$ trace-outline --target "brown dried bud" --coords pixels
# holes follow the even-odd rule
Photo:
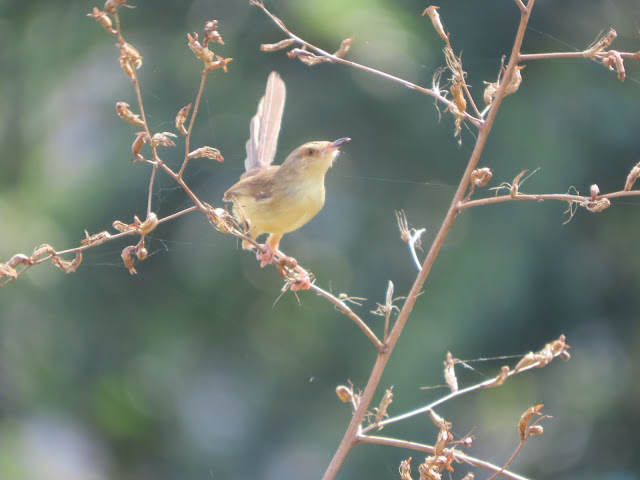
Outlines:
[[[198,34],[194,32],[193,37],[189,34],[187,34],[189,40],[188,45],[194,54],[205,63],[205,69],[213,62],[214,58],[213,52],[206,47],[202,46],[198,40]]]
[[[138,227],[139,232],[143,235],[145,235],[149,233],[155,229],[158,223],[158,219],[155,213],[151,212],[145,221],[140,223]]]
[[[354,37],[353,36],[351,37],[346,39],[341,42],[341,45],[339,49],[335,52],[334,51],[334,56],[338,57],[339,58],[344,58],[344,57],[349,50]]]
[[[113,228],[117,230],[122,233],[130,231],[135,229],[137,227],[134,225],[128,225],[121,221],[117,220],[112,223]]]
[[[528,425],[534,416],[541,415],[539,412],[543,406],[542,404],[531,407],[524,412],[518,424],[518,429],[521,440],[525,440],[527,436]]]
[[[116,35],[117,31],[112,28],[112,21],[105,11],[100,11],[98,8],[94,7],[92,13],[87,14],[87,16],[91,17],[96,19],[105,30],[111,34]]]
[[[351,401],[353,397],[353,393],[351,389],[349,387],[342,385],[341,385],[336,388],[336,393],[338,397],[342,402],[346,403]]]
[[[614,62],[616,66],[616,70],[618,71],[618,78],[620,81],[624,81],[626,77],[626,75],[623,58],[622,58],[621,54],[617,51],[611,51],[608,55],[613,56]]]
[[[148,254],[148,252],[146,248],[142,247],[136,249],[136,255],[139,260],[143,260],[147,258]]]
[[[154,147],[161,146],[165,146],[169,147],[171,146],[175,146],[175,143],[168,137],[176,137],[178,136],[170,132],[163,132],[154,134],[151,140],[151,145]]]
[[[10,266],[5,263],[0,263],[0,277],[9,277],[15,279],[18,277],[18,273],[15,268],[14,268]]]
[[[99,245],[109,240],[111,236],[109,232],[105,231],[89,236],[88,232],[85,229],[85,239],[81,240],[81,244],[84,245],[94,246]]]
[[[210,71],[215,69],[222,68],[225,73],[228,73],[227,64],[233,60],[233,58],[224,58],[220,56],[216,55],[215,57],[215,61],[212,62],[206,66],[206,71]]]
[[[330,60],[326,57],[318,56],[304,49],[296,48],[287,52],[288,57],[292,59],[297,59],[307,65],[311,66],[328,61]]]
[[[82,252],[78,251],[73,261],[67,261],[61,258],[62,257],[54,256],[51,261],[57,266],[65,273],[73,273],[81,263],[82,259]]]
[[[191,108],[191,104],[188,105],[179,110],[178,114],[176,115],[175,122],[176,129],[184,136],[188,135],[188,133],[184,126],[185,123]]]
[[[507,86],[505,92],[505,96],[509,95],[516,92],[519,88],[522,81],[522,77],[521,70],[527,66],[523,65],[521,66],[516,66],[511,80]]]
[[[55,249],[50,245],[46,244],[41,245],[35,249],[31,257],[33,261],[36,261],[41,257],[46,254],[51,255],[55,255],[56,253]]]
[[[121,257],[123,261],[125,266],[129,271],[130,275],[138,274],[134,267],[134,254],[137,246],[127,246],[122,250]]]
[[[599,188],[596,183],[590,186],[591,199],[595,201],[600,192]]]
[[[120,6],[124,6],[122,5],[126,3],[126,0],[106,0],[104,7],[107,12],[111,14],[115,14]]]
[[[400,465],[399,468],[399,472],[401,476],[401,480],[412,480],[411,473],[411,468],[410,464],[412,459],[410,456],[407,460],[403,460]]]
[[[205,37],[203,41],[205,48],[209,42],[221,43],[220,44],[224,45],[224,42],[221,36],[217,30],[218,24],[217,20],[212,20],[205,23],[204,33]]]
[[[635,182],[640,176],[640,163],[637,163],[631,170],[628,176],[627,177],[624,189],[626,191],[630,191],[632,188]]]
[[[374,424],[378,424],[384,418],[388,417],[387,411],[388,407],[392,402],[393,398],[392,387],[385,391],[385,393],[378,407],[373,409],[376,411],[375,417]]]
[[[588,201],[584,202],[584,207],[589,211],[595,213],[599,213],[611,206],[611,201],[607,198],[603,198],[593,201]]]
[[[13,256],[12,255],[11,259],[5,264],[11,267],[15,267],[22,264],[32,264],[33,262],[31,258],[23,254],[17,254]]]
[[[470,448],[472,445],[473,441],[473,437],[471,436],[467,436],[460,440],[459,443],[461,445],[464,447],[466,447]]]
[[[448,36],[445,32],[444,27],[441,21],[437,9],[440,7],[434,6],[430,6],[423,11],[422,16],[427,15],[429,16],[436,31],[443,40],[448,43]]]
[[[471,177],[471,181],[477,186],[482,187],[486,186],[492,177],[492,173],[489,167],[485,167],[483,168],[477,169],[473,171]]]
[[[189,159],[206,157],[207,158],[215,160],[219,162],[224,162],[224,159],[219,150],[209,146],[205,146],[197,149],[189,153],[188,156]]]
[[[143,120],[138,115],[133,113],[129,108],[129,104],[125,102],[117,102],[115,107],[118,115],[121,118],[136,126],[144,126],[145,124]]]
[[[540,435],[544,433],[544,430],[542,426],[540,425],[532,425],[528,430],[529,435]]]
[[[137,49],[130,44],[126,42],[122,44],[118,44],[121,54],[135,69],[139,69],[142,65],[143,58],[137,50]]]
[[[288,38],[276,43],[272,44],[261,44],[260,49],[261,51],[272,52],[280,50],[287,48],[293,44],[295,40]]]
[[[590,58],[594,57],[605,49],[608,48],[615,39],[617,37],[617,33],[614,29],[610,29],[604,36],[597,40],[584,52],[584,56]]]
[[[457,378],[455,372],[455,366],[456,360],[452,356],[451,352],[447,352],[446,359],[444,363],[443,361],[445,367],[444,372],[445,380],[452,393],[458,391],[458,383]]]
[[[230,213],[225,210],[221,208],[213,208],[208,204],[204,203],[207,209],[206,212],[209,222],[219,231],[224,234],[228,234],[233,232],[233,228],[236,226],[236,222],[235,218]]]
[[[146,132],[138,132],[134,141],[131,148],[134,156],[134,161],[139,160],[144,160],[144,157],[140,153],[143,145],[147,142],[149,137]]]
[[[452,436],[443,424],[440,430],[437,439],[436,443],[434,447],[434,451],[435,455],[441,455],[448,444],[448,442],[453,440]]]

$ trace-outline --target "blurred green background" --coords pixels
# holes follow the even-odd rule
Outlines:
[[[260,269],[253,255],[240,249],[235,238],[217,233],[202,215],[194,214],[161,225],[149,238],[150,257],[137,265],[138,276],[129,275],[119,256],[131,238],[90,249],[77,273],[65,275],[52,265],[41,265],[0,290],[0,477],[42,480],[127,479],[319,479],[334,452],[350,418],[350,409],[335,398],[335,387],[350,380],[362,389],[376,356],[369,342],[348,319],[312,293],[280,295],[281,281],[273,267]],[[564,203],[507,203],[465,211],[457,219],[380,384],[395,389],[390,414],[399,414],[446,394],[418,387],[443,384],[442,363],[448,350],[461,359],[526,353],[565,333],[573,358],[512,379],[505,386],[452,401],[439,410],[459,437],[470,432],[477,438],[469,454],[501,465],[517,446],[517,420],[530,405],[545,404],[545,435],[531,439],[513,464],[514,471],[533,478],[596,479],[640,478],[639,419],[640,269],[638,200],[622,199],[601,215],[580,210],[568,224]],[[172,130],[176,111],[194,99],[202,66],[187,48],[186,32],[201,32],[206,20],[217,18],[226,46],[215,46],[216,53],[234,59],[227,73],[211,73],[192,142],[220,148],[225,164],[196,159],[187,169],[187,180],[202,200],[220,207],[222,194],[242,173],[248,127],[270,71],[278,70],[289,89],[278,158],[307,140],[352,137],[327,179],[328,198],[324,210],[304,228],[285,237],[281,247],[316,274],[320,287],[369,299],[356,310],[380,333],[383,319],[370,315],[392,279],[397,296],[406,294],[417,272],[397,230],[394,210],[405,209],[412,226],[426,228],[425,245],[432,241],[474,144],[473,130],[464,129],[459,147],[450,116],[439,114],[430,98],[370,75],[333,64],[307,67],[281,53],[261,53],[258,45],[283,38],[273,23],[247,0],[141,0],[121,14],[125,36],[145,57],[140,74],[146,111],[153,131]],[[83,1],[20,1],[0,0],[0,260],[47,242],[59,249],[77,246],[86,229],[93,234],[145,214],[149,166],[130,163],[130,147],[136,128],[116,117],[116,101],[136,104],[132,88],[118,66],[114,39],[86,15],[96,4]],[[621,189],[631,167],[638,161],[640,68],[628,61],[626,82],[593,61],[529,61],[520,91],[504,102],[480,165],[493,169],[492,187],[511,180],[523,169],[541,168],[522,188],[531,193],[565,193],[571,185],[585,194],[593,182],[604,192]],[[296,33],[332,52],[345,37],[355,35],[349,58],[426,86],[442,62],[441,41],[421,13],[428,3],[417,1],[270,0],[266,4]],[[640,50],[640,5],[636,0],[540,1],[536,4],[523,52],[581,50],[611,26],[619,32],[614,49]],[[478,103],[486,81],[495,81],[501,56],[509,53],[519,14],[514,2],[442,1],[440,11]],[[422,455],[393,448],[361,445],[352,451],[338,478],[398,478],[399,461],[412,455],[416,467]],[[155,211],[163,217],[191,205],[181,190],[161,176],[154,194]],[[418,417],[381,433],[432,444],[437,431],[426,417]],[[495,374],[505,361],[474,363],[476,371],[458,370],[462,386]],[[166,161],[177,166],[183,147],[161,150]],[[453,478],[462,478],[468,469],[459,464]]]

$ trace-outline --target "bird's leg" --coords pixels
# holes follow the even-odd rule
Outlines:
[[[280,267],[279,266],[279,271],[282,277],[291,281],[290,289],[293,291],[304,290],[310,289],[311,285],[311,278],[309,274],[306,270],[299,266],[295,258],[287,256],[278,250],[276,253],[282,257],[283,263],[288,270],[288,272]],[[292,277],[291,273],[295,270],[296,275]]]
[[[278,249],[279,244],[282,234],[270,234],[265,244],[261,244],[262,251],[257,254],[256,258],[261,261],[261,267],[263,267],[274,262],[275,254]]]

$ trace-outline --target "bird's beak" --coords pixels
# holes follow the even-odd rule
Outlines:
[[[344,137],[334,141],[326,147],[326,151],[332,151],[337,149],[344,144],[352,140],[348,137]]]

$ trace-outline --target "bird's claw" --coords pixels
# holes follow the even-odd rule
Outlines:
[[[267,265],[268,265],[274,262],[275,256],[275,250],[267,243],[260,245],[260,250],[255,257],[261,262],[260,265],[263,269]]]

